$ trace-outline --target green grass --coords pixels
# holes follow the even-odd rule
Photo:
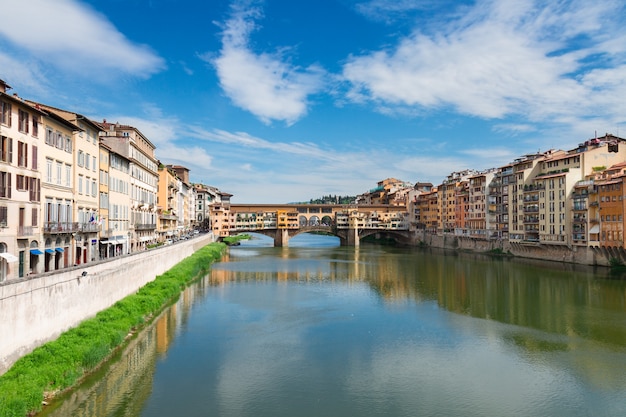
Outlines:
[[[137,292],[117,302],[109,308],[100,312],[94,317],[84,321],[74,328],[64,333],[57,339],[39,347],[29,354],[18,360],[4,375],[0,376],[0,417],[25,417],[41,410],[42,401],[58,392],[73,386],[84,376],[95,369],[116,349],[122,345],[128,334],[146,325],[154,316],[175,299],[188,284],[206,273],[209,269],[211,263],[221,257],[225,249],[225,245],[221,243],[213,243],[202,248],[144,286]]]
[[[234,236],[228,236],[223,238],[222,241],[228,245],[231,245],[236,243],[242,240],[248,240],[252,237],[248,234],[239,234]]]

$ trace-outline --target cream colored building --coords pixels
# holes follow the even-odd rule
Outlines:
[[[109,148],[105,143],[101,143],[101,148],[106,150],[108,157],[108,217],[106,220],[106,237],[101,234],[101,247],[106,245],[106,257],[108,258],[130,253],[132,233],[130,223],[131,209],[132,203],[130,193],[131,186],[130,163],[128,158],[120,154]]]
[[[130,236],[130,251],[145,250],[149,245],[157,242],[156,228],[157,224],[157,208],[158,162],[155,156],[155,147],[137,128],[117,123],[113,124],[105,121],[97,123],[102,128],[101,139],[111,150],[123,157],[127,158],[129,162],[130,178],[130,197],[131,201],[129,230]]]
[[[111,234],[111,229],[109,225],[109,175],[110,153],[110,149],[99,141],[99,156],[98,160],[99,182],[98,192],[99,196],[99,218],[98,222],[99,228],[99,240],[98,255],[99,259],[104,259],[109,257],[109,249],[108,241]]]
[[[573,244],[574,199],[577,185],[595,171],[600,171],[626,160],[626,141],[611,135],[592,139],[567,152],[563,151],[553,152],[540,161],[540,171],[525,184],[524,203],[526,234],[525,240],[548,244],[569,245]]]
[[[189,178],[189,169],[183,166],[177,165],[167,165],[167,167],[175,173],[179,181],[177,200],[178,220],[178,231],[180,235],[187,234],[192,230],[195,216],[195,200],[192,185]]]
[[[73,217],[78,226],[78,231],[74,234],[75,244],[75,252],[73,256],[73,262],[77,265],[95,261],[99,258],[99,234],[102,218],[99,211],[100,199],[99,133],[100,127],[83,115],[73,112],[56,108],[48,105],[32,102],[32,104],[38,106],[47,112],[55,114],[79,127],[74,133],[73,140],[73,178],[74,194]]]
[[[512,164],[512,175],[508,175],[509,179],[508,201],[507,202],[509,208],[508,215],[509,222],[508,229],[509,241],[516,242],[527,240],[526,235],[527,230],[532,237],[535,227],[525,222],[525,216],[532,215],[533,211],[528,211],[528,207],[529,197],[525,192],[529,186],[524,184],[530,183],[531,179],[540,171],[541,167],[539,164],[550,152],[545,153],[529,154],[516,159]]]
[[[12,88],[0,79],[0,282],[25,276],[32,273],[37,273],[43,270],[43,255],[41,207],[41,165],[39,157],[43,142],[42,117],[44,113],[40,110],[31,106],[16,96],[7,94],[7,90]]]
[[[177,232],[179,214],[178,209],[177,200],[180,182],[175,172],[166,166],[161,164],[158,169],[159,175],[159,184],[157,196],[157,206],[158,214],[157,233],[161,242],[176,236]]]
[[[74,184],[74,134],[81,128],[53,112],[48,112],[42,119],[44,139],[44,143],[39,153],[39,159],[42,170],[42,180],[41,195],[43,218],[44,262],[44,271],[51,271],[72,266],[77,260],[75,256],[75,242],[74,238],[79,231],[79,225],[74,216],[75,209]]]

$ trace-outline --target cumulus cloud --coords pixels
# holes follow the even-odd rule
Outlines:
[[[0,36],[14,48],[29,56],[34,60],[55,66],[76,75],[82,74],[91,78],[113,74],[129,74],[142,77],[146,77],[164,68],[164,61],[146,46],[133,43],[117,30],[107,18],[84,4],[74,0],[20,0],[20,1],[2,1],[2,11],[4,18],[0,27]]]
[[[477,2],[473,8],[464,7],[465,14],[455,19],[432,22],[398,41],[394,46],[360,55],[350,56],[343,68],[343,77],[352,85],[348,95],[354,102],[376,102],[388,112],[390,108],[402,109],[407,107],[421,109],[452,110],[468,115],[491,119],[523,114],[529,121],[545,121],[568,115],[606,114],[609,119],[622,120],[626,104],[616,98],[625,92],[626,67],[623,62],[626,51],[626,43],[613,41],[615,19],[607,17],[622,11],[620,3],[611,1],[596,3],[569,1],[555,3],[485,0]],[[603,64],[610,59],[614,64],[608,68]]]
[[[309,97],[322,89],[324,70],[315,64],[304,68],[291,64],[285,56],[287,50],[270,53],[255,53],[249,45],[249,38],[252,32],[257,29],[255,22],[261,17],[261,12],[258,8],[235,5],[232,16],[223,26],[222,39],[222,48],[218,56],[214,58],[208,54],[200,57],[215,66],[221,87],[235,105],[253,114],[268,125],[272,120],[283,121],[291,125],[306,114],[309,106]]]

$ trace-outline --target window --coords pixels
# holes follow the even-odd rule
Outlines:
[[[45,143],[49,145],[54,146],[54,141],[55,141],[54,137],[54,133],[52,129],[48,127],[46,127],[46,130]]]
[[[12,105],[9,103],[4,101],[0,101],[0,123],[9,126],[7,127],[11,127],[11,121]]]
[[[6,206],[2,206],[1,208],[0,206],[0,226],[5,227],[8,225],[8,209]]]
[[[92,185],[91,194],[93,198],[94,196],[95,198],[97,189],[96,182],[94,179],[92,182]]]
[[[46,158],[46,182],[48,183],[52,183],[52,160],[48,158]]]
[[[66,137],[65,140],[65,151],[69,153],[72,153],[72,142],[70,137]]]
[[[57,185],[61,185],[62,183],[62,163],[58,161],[56,163],[56,183]]]
[[[40,200],[40,179],[36,178],[29,178],[30,185],[29,186],[29,197],[30,201],[35,202],[39,202]]]
[[[28,187],[28,178],[23,175],[16,175],[16,190],[21,191],[27,191]]]
[[[78,177],[78,193],[81,194],[82,194],[83,190],[83,177],[84,176],[80,175]]]
[[[92,170],[95,171],[96,171],[96,157],[94,156],[92,156]]]
[[[37,161],[38,155],[38,147],[33,145],[32,148],[32,169],[36,171],[37,169],[38,171],[38,159]]]
[[[56,148],[60,149],[64,149],[64,139],[62,133],[57,131],[55,135],[55,144]]]
[[[28,147],[26,143],[24,142],[18,141],[18,166],[21,167],[26,167],[28,164]]]
[[[1,172],[0,170],[0,197],[5,198],[11,198],[11,174],[7,172]]]
[[[32,209],[31,220],[31,225],[35,227],[38,226],[38,208],[34,208]]]
[[[34,137],[38,137],[38,131],[40,120],[40,116],[38,115],[33,115],[32,118],[32,136]]]
[[[12,163],[12,139],[5,136],[0,136],[0,160],[4,162],[11,163]]]
[[[90,182],[89,178],[86,178],[85,183],[85,194],[88,195],[90,194]]]
[[[71,166],[66,164],[65,167],[66,174],[65,175],[65,184],[67,187],[71,187],[71,174],[72,176],[71,170]]]
[[[86,169],[90,169],[90,155],[88,152],[85,157],[85,167]]]
[[[20,109],[18,111],[18,128],[20,132],[24,133],[28,133],[29,131],[29,113]]]
[[[77,164],[78,166],[83,167],[85,162],[84,161],[84,154],[82,150],[80,150],[78,151]]]

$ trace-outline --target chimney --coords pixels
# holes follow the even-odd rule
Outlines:
[[[0,92],[2,93],[6,93],[7,90],[12,88],[4,81],[5,80],[0,79]]]

